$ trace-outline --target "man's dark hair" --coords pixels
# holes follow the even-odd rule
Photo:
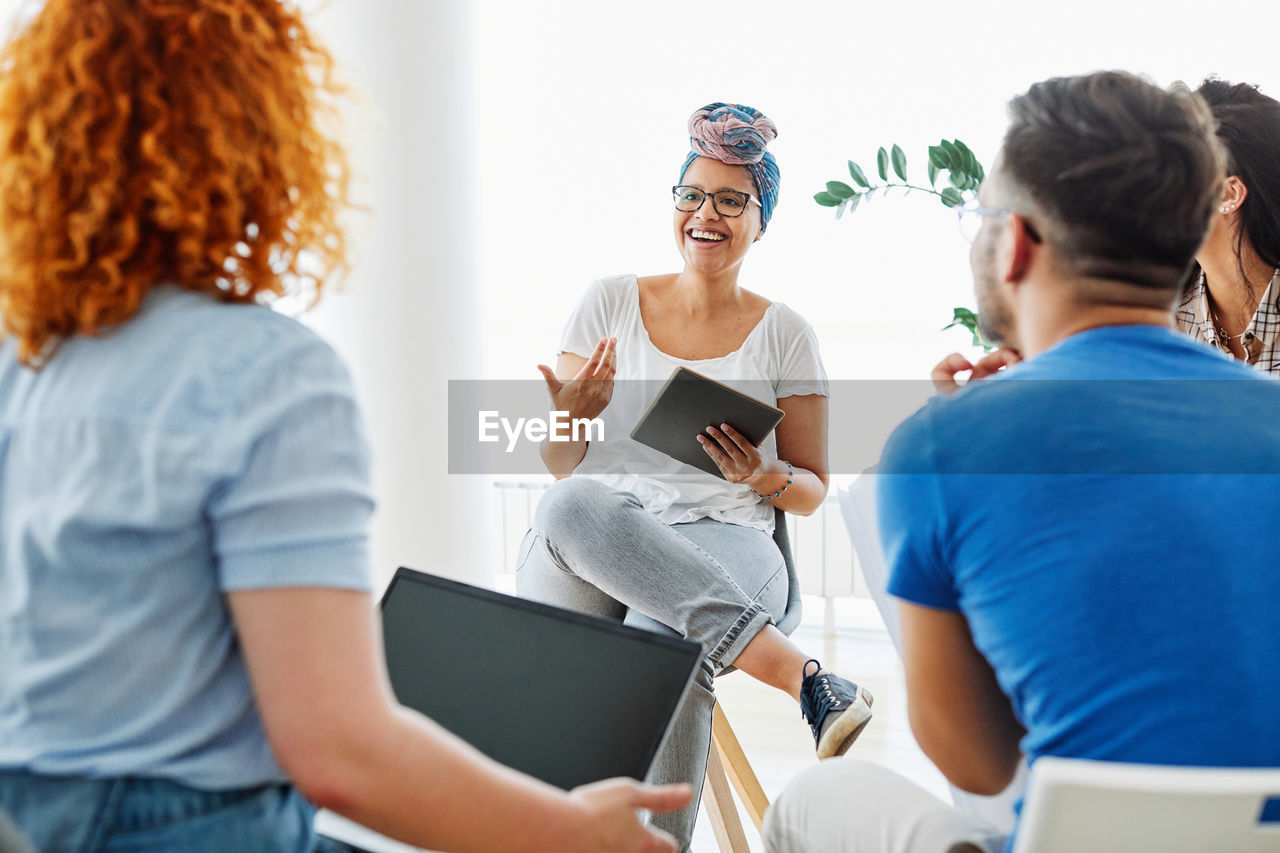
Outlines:
[[[1214,136],[1213,118],[1203,100],[1184,88],[1166,91],[1136,76],[1121,72],[1100,72],[1085,76],[1051,79],[1037,84],[1010,102],[1011,125],[1003,142],[1002,167],[1014,190],[1050,220],[1041,229],[1076,276],[1120,280],[1145,287],[1176,292],[1206,234],[1222,183],[1225,157]]]
[[[1209,77],[1196,91],[1208,104],[1217,126],[1217,137],[1225,149],[1227,175],[1237,176],[1248,190],[1247,200],[1239,209],[1240,230],[1235,240],[1235,250],[1242,276],[1244,272],[1242,252],[1246,238],[1262,260],[1272,268],[1280,268],[1280,102],[1259,92],[1256,85],[1242,83],[1236,84]]]

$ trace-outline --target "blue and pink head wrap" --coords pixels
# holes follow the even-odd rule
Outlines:
[[[775,158],[766,151],[767,144],[777,136],[776,124],[762,113],[748,106],[716,102],[705,106],[693,113],[689,120],[689,130],[691,151],[681,168],[679,180],[683,181],[685,172],[696,157],[703,156],[731,165],[744,165],[752,175],[761,205],[762,230],[767,226],[777,201],[780,173]]]

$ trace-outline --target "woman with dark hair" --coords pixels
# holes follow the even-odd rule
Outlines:
[[[772,121],[749,106],[713,103],[695,112],[689,122],[690,148],[673,189],[675,242],[684,263],[680,272],[649,276],[623,275],[600,279],[591,286],[566,324],[555,369],[540,365],[555,407],[575,418],[602,418],[605,438],[542,444],[544,462],[559,480],[543,497],[520,554],[516,580],[521,594],[657,631],[682,635],[702,644],[707,655],[656,764],[657,780],[690,782],[700,791],[706,764],[713,706],[712,677],[731,665],[799,700],[821,759],[845,753],[870,718],[871,697],[865,688],[826,672],[773,624],[787,605],[788,578],[781,552],[771,537],[776,509],[807,515],[819,508],[827,492],[827,382],[813,330],[795,310],[740,287],[737,279],[748,251],[764,234],[776,203],[780,172],[767,146],[777,133]],[[782,409],[786,417],[758,448],[727,424],[712,424],[697,439],[722,476],[711,475],[627,438],[650,401],[651,392],[678,367],[690,368]],[[654,821],[687,845],[696,814],[696,804]]]
[[[0,57],[0,684],[0,807],[40,851],[309,851],[321,845],[312,827],[313,801],[396,838],[435,850],[672,850],[671,840],[640,825],[635,811],[679,808],[692,793],[615,779],[566,793],[489,760],[430,721],[395,704],[384,669],[368,573],[369,460],[351,381],[338,357],[306,327],[266,306],[277,297],[300,294],[316,299],[346,260],[339,218],[346,204],[346,160],[331,133],[336,106],[331,61],[291,3],[276,0],[51,0],[7,42]]]
[[[1257,86],[1207,78],[1196,91],[1209,105],[1218,125],[1217,136],[1227,152],[1227,177],[1220,203],[1175,316],[1179,329],[1261,369],[1280,375],[1280,102],[1261,93]]]

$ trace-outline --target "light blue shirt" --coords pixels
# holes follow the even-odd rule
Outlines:
[[[294,585],[369,589],[367,525],[373,508],[369,479],[369,455],[349,376],[333,351],[300,323],[262,307],[220,304],[211,298],[166,286],[153,289],[136,318],[97,338],[70,338],[40,372],[18,365],[14,340],[0,342],[0,766],[50,774],[161,776],[210,790],[284,780],[265,738],[223,593]]]

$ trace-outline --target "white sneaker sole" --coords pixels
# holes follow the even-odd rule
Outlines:
[[[874,700],[871,694],[859,685],[856,701],[838,717],[823,734],[817,746],[817,758],[821,760],[840,756],[846,753],[863,731],[873,715],[871,707]]]

